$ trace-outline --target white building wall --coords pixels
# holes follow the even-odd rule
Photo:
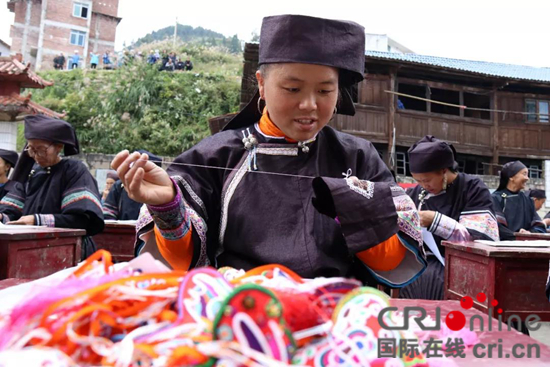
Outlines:
[[[366,50],[371,51],[388,52],[388,39],[387,35],[373,34],[367,34],[369,33],[365,34],[366,42]]]
[[[17,137],[17,122],[10,122],[0,121],[0,149],[6,149],[16,151]]]
[[[5,57],[10,55],[10,48],[5,46],[4,44],[0,42],[0,55],[1,57]]]

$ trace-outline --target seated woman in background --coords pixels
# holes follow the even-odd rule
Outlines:
[[[521,161],[512,161],[504,165],[500,174],[500,182],[498,188],[492,195],[495,213],[499,224],[500,240],[515,240],[514,232],[525,232],[546,233],[546,225],[540,218],[536,212],[534,203],[522,190],[526,188],[526,184],[529,180],[527,167]]]
[[[0,149],[0,200],[15,187],[18,183],[12,180],[8,179],[11,168],[15,167],[17,163],[18,159],[18,155],[15,151]]]
[[[112,187],[119,178],[117,173],[115,172],[117,171],[111,171],[107,173],[106,178],[105,187],[102,193],[101,203],[104,204],[105,201]]]
[[[441,244],[442,240],[457,241],[471,241],[476,239],[493,240],[498,240],[498,225],[492,207],[491,195],[484,183],[478,178],[456,171],[455,151],[453,146],[432,136],[426,136],[411,147],[408,152],[411,172],[413,177],[419,185],[407,192],[416,205],[420,216],[421,226],[427,229],[433,236],[436,246],[432,248],[425,246],[428,254],[428,268],[415,282],[401,290],[400,296],[404,298],[427,299],[443,300],[444,292],[444,265],[435,254],[444,259],[444,248]]]
[[[64,228],[86,229],[86,236],[92,236],[102,231],[104,227],[104,222],[97,183],[84,164],[80,160],[63,158],[58,155],[63,149],[66,156],[78,154],[79,146],[74,128],[68,122],[40,115],[25,117],[25,130],[24,134],[27,144],[14,171],[13,179],[22,183],[4,197],[0,202],[0,217],[3,223],[23,225],[35,225]],[[82,247],[83,259],[95,251],[95,246],[91,238],[85,236]]]

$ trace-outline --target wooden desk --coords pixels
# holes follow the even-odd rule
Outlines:
[[[81,258],[81,247],[82,237],[86,232],[81,229],[72,229],[18,226],[0,226],[0,279],[12,278],[31,279],[38,279],[69,267],[76,266]]]
[[[111,254],[114,262],[120,262],[129,261],[134,258],[134,245],[136,236],[135,223],[119,222],[106,222],[104,230],[93,237],[98,249],[103,249],[109,251]]]
[[[513,234],[516,236],[516,240],[523,241],[543,240],[547,240],[550,241],[550,233],[521,233],[517,232]]]
[[[507,326],[502,324],[502,331],[498,331],[498,320],[492,318],[492,331],[488,331],[488,315],[472,308],[468,310],[462,309],[458,301],[440,301],[397,299],[390,299],[390,305],[397,307],[401,312],[405,306],[423,307],[435,321],[436,307],[440,307],[441,313],[441,323],[443,326],[446,315],[452,311],[460,311],[466,316],[466,324],[470,325],[470,318],[474,315],[481,315],[484,319],[485,328],[483,332],[479,331],[477,320],[474,324],[476,326],[475,330],[479,338],[479,342],[487,346],[490,344],[498,344],[502,345],[502,355],[510,354],[510,358],[499,358],[495,348],[492,358],[478,358],[474,356],[472,347],[465,350],[466,358],[449,358],[445,359],[437,358],[427,358],[428,363],[432,366],[458,366],[470,367],[474,366],[525,367],[546,366],[550,366],[550,347],[514,330],[508,331]],[[532,344],[538,344],[540,348],[540,358],[513,358],[512,349],[516,344],[521,344],[525,346]],[[523,352],[527,352],[528,348],[526,346]],[[487,352],[487,349],[480,351]]]
[[[472,242],[462,243],[453,243],[444,241],[445,251],[445,299],[458,300],[465,296],[471,296],[474,300],[474,307],[483,312],[487,313],[489,304],[495,299],[499,302],[496,309],[502,308],[504,321],[512,314],[519,315],[523,321],[529,314],[536,314],[544,321],[550,321],[550,303],[545,295],[545,287],[549,269],[550,248],[496,247]],[[486,293],[487,301],[481,303],[476,300],[476,295],[481,292]]]
[[[10,278],[8,279],[0,280],[0,290],[1,290],[12,287],[17,285],[26,283],[31,281],[31,279],[22,279],[14,278]]]

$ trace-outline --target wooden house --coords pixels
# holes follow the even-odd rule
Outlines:
[[[497,174],[501,165],[511,160],[519,159],[529,166],[531,178],[541,178],[544,159],[550,159],[550,123],[549,119],[550,93],[550,68],[542,68],[407,54],[367,51],[365,64],[366,78],[353,92],[356,105],[356,116],[337,116],[331,123],[336,129],[371,140],[386,162],[401,176],[409,175],[406,150],[424,135],[430,134],[453,144],[458,152],[457,161],[462,172],[484,175]],[[241,100],[243,106],[252,96],[256,86],[254,74],[258,63],[258,44],[250,43],[245,45]]]

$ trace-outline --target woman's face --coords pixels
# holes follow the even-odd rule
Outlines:
[[[58,156],[63,146],[62,144],[56,144],[49,141],[37,139],[29,139],[27,149],[29,155],[34,159],[36,163],[42,167],[47,167],[55,165],[58,161]]]
[[[255,74],[258,81],[261,98],[265,100],[270,119],[287,137],[299,141],[303,141],[313,138],[329,121],[333,115],[338,97],[338,70],[332,67],[310,64],[284,63],[282,64],[269,64],[266,75],[259,71]]]
[[[9,170],[11,167],[11,165],[2,158],[0,158],[0,176],[7,176],[7,174]]]
[[[413,177],[421,187],[430,193],[434,195],[439,194],[442,190],[443,186],[444,176],[447,170],[442,170],[438,171],[424,173],[412,173]]]
[[[107,178],[106,181],[105,188],[106,190],[110,190],[112,186],[115,182],[115,180],[111,178]]]
[[[529,169],[525,168],[521,170],[517,173],[517,174],[510,178],[510,182],[512,182],[516,188],[520,190],[524,190],[526,188],[526,184],[529,180],[528,174],[528,170]]]

